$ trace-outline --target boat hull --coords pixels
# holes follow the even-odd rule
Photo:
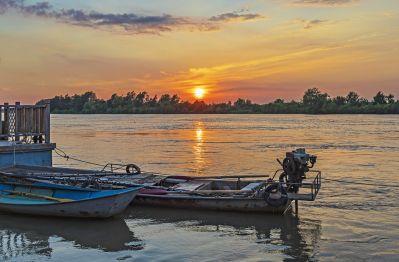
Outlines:
[[[21,214],[47,216],[69,217],[86,218],[107,218],[120,213],[130,204],[138,192],[133,190],[115,195],[108,196],[100,198],[59,203],[43,204],[10,204],[0,203],[0,211],[4,212]]]
[[[141,188],[142,187],[114,190],[105,190],[105,191],[89,189],[84,189],[68,186],[39,183],[35,185],[30,185],[7,183],[9,184],[0,184],[1,189],[0,200],[0,211],[2,212],[32,215],[70,217],[76,217],[81,218],[85,217],[94,218],[103,218],[110,217],[122,212],[130,204]]]
[[[207,197],[185,196],[154,195],[142,194],[138,194],[132,203],[139,205],[146,205],[167,207],[172,208],[195,209],[199,209],[219,211],[251,212],[283,214],[289,207],[292,201],[288,200],[286,204],[276,207],[271,206],[263,199],[234,198],[228,197]]]

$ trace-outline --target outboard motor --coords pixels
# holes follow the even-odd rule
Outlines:
[[[298,192],[299,187],[302,182],[302,180],[306,178],[306,171],[307,173],[311,167],[312,169],[316,161],[317,157],[306,153],[304,148],[300,148],[291,152],[287,152],[285,158],[282,163],[278,160],[282,166],[284,171],[279,178],[279,182],[287,182],[287,188],[289,192]]]

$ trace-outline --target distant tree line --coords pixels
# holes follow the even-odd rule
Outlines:
[[[80,95],[73,95],[57,96],[53,98],[39,101],[37,104],[42,104],[50,100],[51,110],[52,113],[72,113],[95,114],[162,114],[211,113],[220,114],[233,113],[244,114],[253,113],[276,114],[294,114],[298,113],[313,114],[399,114],[399,101],[395,99],[392,94],[386,95],[380,91],[374,96],[372,101],[362,98],[355,92],[351,91],[345,96],[339,96],[332,98],[326,93],[321,92],[317,87],[306,90],[301,101],[293,101],[287,102],[282,99],[278,99],[273,102],[264,104],[256,104],[247,99],[238,98],[235,102],[215,103],[208,104],[203,101],[198,100],[194,102],[182,101],[179,96],[166,94],[159,97],[157,96],[150,97],[147,92],[142,92],[136,93],[133,91],[121,96],[114,94],[107,100],[97,98],[96,94],[90,91]]]

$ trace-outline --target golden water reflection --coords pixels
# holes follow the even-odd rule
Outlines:
[[[367,181],[371,183],[398,184],[399,179],[396,173],[399,167],[399,150],[399,117],[391,115],[178,115],[52,115],[52,140],[69,155],[96,163],[118,162],[138,164],[144,170],[170,175],[204,175],[215,176],[235,174],[272,174],[279,166],[275,159],[284,157],[285,152],[304,146],[310,153],[318,156],[316,168],[322,170],[324,178],[348,181]],[[142,260],[149,257],[164,260],[167,252],[182,256],[182,252],[201,261],[211,257],[217,260],[228,260],[227,254],[237,255],[239,246],[243,248],[247,258],[269,260],[276,252],[273,248],[288,248],[292,262],[308,251],[310,260],[348,260],[348,253],[351,260],[393,260],[392,250],[397,250],[399,229],[393,221],[397,221],[399,208],[396,200],[399,193],[396,189],[382,190],[373,186],[358,186],[329,181],[325,181],[316,202],[307,202],[300,205],[301,220],[297,223],[279,224],[281,217],[271,218],[259,218],[254,233],[260,237],[242,235],[254,222],[251,215],[242,217],[243,222],[236,234],[228,235],[228,229],[236,230],[230,226],[218,236],[209,231],[196,234],[196,225],[181,231],[169,222],[159,225],[150,218],[154,230],[148,233],[149,229],[138,222],[129,230],[145,241],[144,250],[146,256]],[[54,164],[79,168],[93,168],[93,166],[54,157]],[[221,218],[207,226],[199,229],[223,227],[223,220],[232,217],[231,225],[235,223],[237,215],[221,214]],[[176,221],[178,225],[189,225],[196,214],[182,221]],[[303,224],[302,218],[318,219],[322,222]],[[162,217],[168,217],[167,212],[155,210]],[[160,253],[155,252],[152,247],[163,247]],[[306,230],[315,227],[315,236]],[[172,210],[179,217],[183,216],[181,211]],[[235,242],[238,234],[245,238]],[[321,241],[317,236],[317,231],[321,231]],[[302,231],[301,237],[291,238]],[[88,231],[90,238],[96,230]],[[197,241],[198,236],[204,237],[201,242]],[[76,249],[63,248],[71,252]],[[254,242],[264,244],[254,246]],[[280,239],[286,244],[282,247]],[[203,219],[209,219],[208,213]],[[0,220],[0,229],[4,222]],[[282,260],[281,256],[273,260]],[[180,247],[197,247],[185,249]],[[116,227],[109,225],[110,230]]]
[[[195,124],[195,142],[193,146],[194,159],[194,163],[195,173],[198,174],[202,174],[206,166],[207,162],[204,155],[204,138],[205,140],[204,131],[204,125],[202,121],[197,121]]]
[[[203,136],[203,132],[201,128],[198,128],[196,131],[196,137],[198,142],[202,142]]]

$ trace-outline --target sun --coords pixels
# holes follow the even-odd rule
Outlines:
[[[194,94],[195,98],[200,99],[202,99],[204,97],[205,93],[205,92],[204,88],[200,87],[198,87],[194,89]]]

